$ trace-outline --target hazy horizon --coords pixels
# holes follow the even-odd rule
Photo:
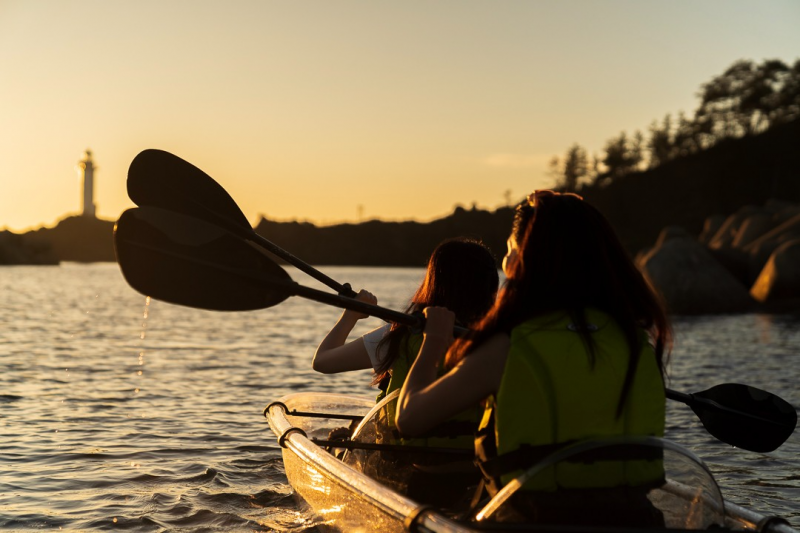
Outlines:
[[[360,1],[285,3],[248,0],[111,3],[89,0],[31,2],[0,0],[0,117],[0,155],[3,159],[0,228],[18,232],[54,225],[60,218],[80,212],[80,181],[75,168],[85,149],[91,149],[97,166],[95,192],[98,218],[113,220],[132,204],[125,191],[126,169],[135,155],[145,148],[165,149],[195,164],[223,184],[253,225],[261,215],[276,221],[299,220],[324,225],[373,219],[430,221],[451,214],[456,205],[494,209],[537,188],[552,186],[546,164],[577,141],[592,154],[620,132],[646,131],[652,121],[696,109],[699,87],[740,59],[796,61],[800,54],[800,3],[790,0],[649,3],[630,0],[588,1],[494,2],[460,1],[381,3]]]

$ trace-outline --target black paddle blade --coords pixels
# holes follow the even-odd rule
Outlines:
[[[136,155],[129,168],[127,183],[128,195],[136,205],[158,207],[178,212],[217,224],[232,230],[243,229],[251,234],[253,230],[240,208],[224,188],[204,172],[190,163],[168,152],[155,149],[147,149]]]
[[[723,441],[737,447],[756,452],[769,452],[775,450],[789,438],[795,429],[797,421],[797,412],[788,402],[773,394],[744,384],[722,384],[692,395],[695,400],[690,405],[710,434]]]
[[[260,309],[274,306],[292,295],[292,287],[296,285],[285,271],[248,242],[224,229],[201,220],[155,207],[142,207],[126,210],[117,222],[114,232],[114,242],[117,259],[126,280],[135,290],[157,299],[184,306],[223,311],[239,311]]]

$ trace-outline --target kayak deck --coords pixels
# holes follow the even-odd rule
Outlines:
[[[326,393],[300,393],[287,396],[267,407],[265,415],[281,446],[286,475],[296,494],[315,511],[320,526],[323,530],[356,532],[376,531],[401,532],[416,529],[421,531],[463,533],[491,530],[528,531],[596,532],[611,531],[615,528],[589,527],[540,526],[525,524],[506,524],[457,521],[428,506],[422,505],[346,464],[310,439],[327,439],[330,430],[350,424],[351,418],[363,417],[376,407],[373,399]],[[758,531],[765,533],[798,533],[780,518],[771,518],[724,501],[724,527],[731,530]],[[689,502],[700,497],[705,489],[669,481],[660,492],[662,498],[679,498]],[[691,517],[687,517],[680,529],[685,530],[691,528]],[[691,513],[691,504],[682,512]],[[312,412],[323,416],[308,416]]]

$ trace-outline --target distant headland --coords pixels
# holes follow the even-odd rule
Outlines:
[[[76,166],[81,175],[81,198],[82,210],[79,215],[66,217],[60,220],[54,228],[41,228],[21,235],[6,231],[0,231],[0,265],[53,265],[63,261],[94,262],[111,261],[115,260],[111,238],[114,222],[96,218],[96,205],[94,201],[95,166],[90,148],[86,150]]]

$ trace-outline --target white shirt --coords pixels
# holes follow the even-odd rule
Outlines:
[[[363,335],[361,338],[363,342],[370,359],[373,369],[377,369],[380,364],[385,358],[388,352],[388,344],[381,347],[380,353],[378,353],[378,345],[383,338],[391,329],[391,324],[385,324]]]

